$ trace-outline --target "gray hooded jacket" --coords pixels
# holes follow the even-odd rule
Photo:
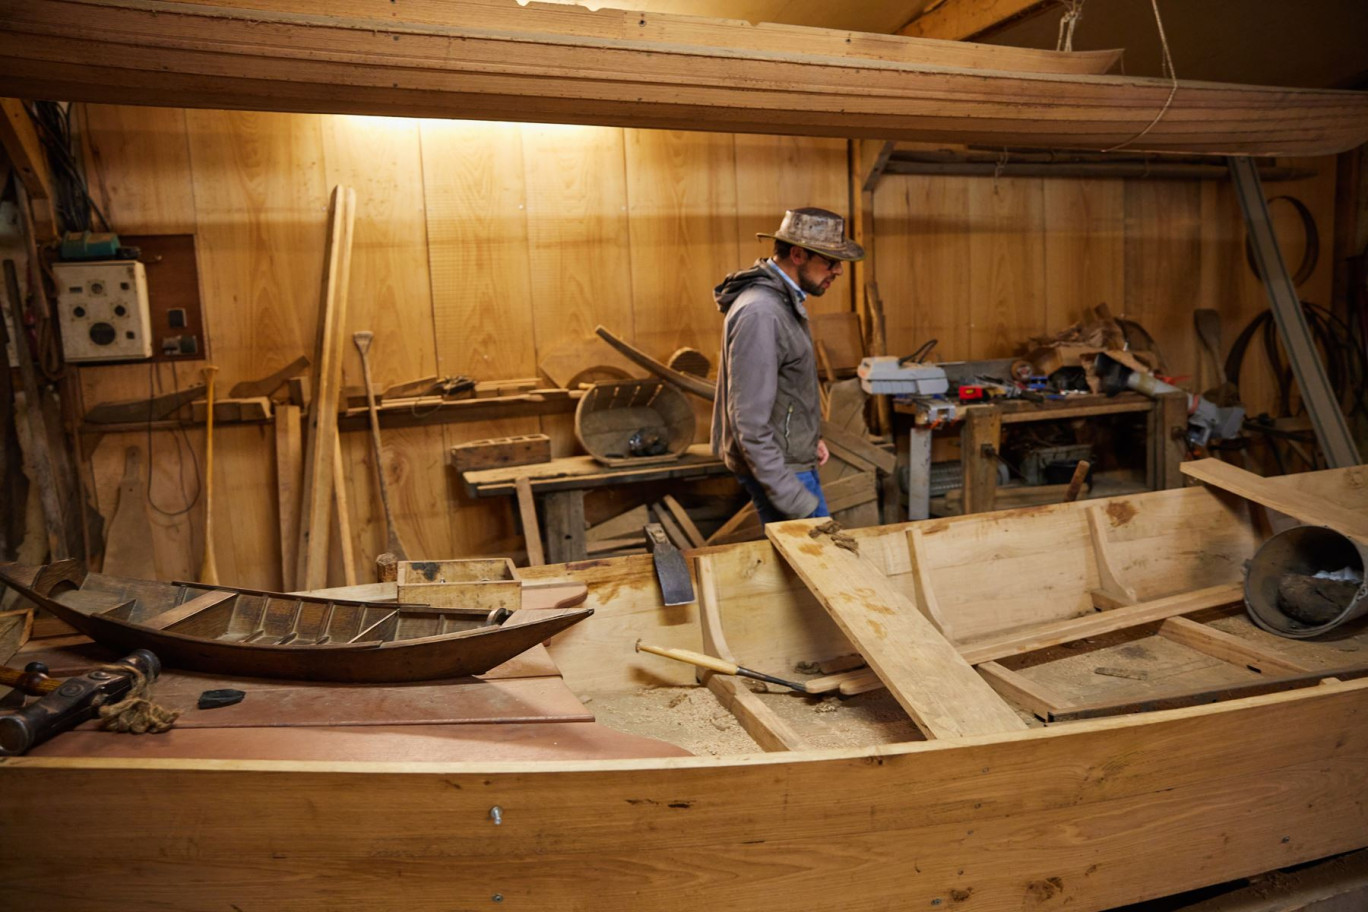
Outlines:
[[[818,506],[818,499],[794,474],[817,468],[816,449],[820,434],[820,408],[815,356],[806,311],[796,291],[777,272],[777,267],[762,259],[749,269],[728,276],[715,290],[715,300],[725,316],[722,348],[712,426],[712,449],[733,473],[753,478],[762,485],[774,507],[792,519],[809,516]]]

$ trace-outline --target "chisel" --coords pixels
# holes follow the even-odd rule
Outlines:
[[[742,676],[781,685],[803,693],[807,692],[806,687],[803,683],[793,682],[752,670],[718,658],[689,650],[654,646],[638,640],[635,647],[638,652],[644,651],[690,664],[723,674]]]

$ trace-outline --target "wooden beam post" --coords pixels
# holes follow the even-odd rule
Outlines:
[[[350,258],[355,206],[355,191],[339,185],[332,193],[314,363],[315,369],[314,398],[309,415],[295,585],[307,590],[322,588],[326,585],[329,533],[329,512],[332,500],[334,457],[337,446],[337,411],[346,318]]]

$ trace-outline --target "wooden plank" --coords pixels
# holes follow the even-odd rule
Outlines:
[[[1368,540],[1368,513],[1342,505],[1308,491],[1299,491],[1273,480],[1266,479],[1220,460],[1210,458],[1181,464],[1182,473],[1204,483],[1224,490],[1305,523],[1325,526],[1344,535],[1361,540]]]
[[[153,630],[164,630],[172,625],[237,596],[235,592],[220,590],[211,590],[158,614],[139,619],[138,625]]]
[[[1239,584],[1226,584],[1158,599],[1091,615],[1047,624],[994,637],[981,639],[961,646],[961,653],[967,662],[976,664],[1039,650],[1050,646],[1096,636],[1202,610],[1228,605],[1243,600],[1243,590]]]
[[[588,39],[569,35],[528,8],[524,29],[492,30],[486,25],[435,28],[380,16],[320,19],[290,11],[216,9],[183,4],[170,8],[145,0],[88,5],[75,0],[56,0],[11,11],[0,39],[0,50],[11,62],[0,87],[8,95],[108,102],[136,96],[147,103],[483,119],[509,118],[663,129],[686,129],[983,143],[989,146],[1100,148],[1134,140],[1170,99],[1167,80],[1018,73],[868,60],[848,61],[791,50],[758,54],[752,47],[673,46],[608,35]],[[1351,93],[1187,83],[1152,128],[1132,145],[1148,151],[1329,154],[1361,144],[1364,102]],[[122,38],[131,34],[146,51],[129,61]],[[964,101],[976,102],[980,117],[959,117]],[[452,40],[461,42],[462,55],[446,54]]]
[[[537,519],[536,508],[530,484],[525,475],[515,481],[518,509],[521,522],[530,566],[539,566],[545,563],[539,523]]]
[[[0,98],[0,141],[28,195],[35,232],[39,241],[45,242],[57,236],[57,225],[54,212],[54,198],[51,178],[45,153],[31,119],[21,100],[14,98]]]
[[[275,410],[275,459],[280,551],[282,574],[282,589],[294,590],[299,540],[300,503],[300,485],[302,480],[303,458],[301,434],[301,407],[291,404],[282,404]]]
[[[817,597],[929,739],[1013,731],[1026,727],[1012,710],[977,676],[952,646],[922,615],[915,605],[865,559],[809,534],[822,523],[814,519],[767,524],[766,535]]]
[[[551,460],[551,440],[546,434],[532,434],[510,437],[471,441],[453,446],[450,451],[450,462],[457,472],[505,466],[519,466],[547,462]]]
[[[586,541],[590,543],[618,539],[632,538],[636,541],[642,541],[642,526],[649,522],[649,508],[643,504],[632,508],[610,519],[589,528],[586,532]]]
[[[329,536],[328,512],[332,502],[333,484],[342,481],[333,477],[337,446],[337,405],[344,347],[342,334],[346,323],[351,243],[355,213],[355,192],[349,188],[338,185],[333,191],[314,360],[315,373],[314,402],[310,409],[304,461],[305,466],[295,584],[309,590],[326,585],[327,555]]]
[[[535,493],[543,493],[645,482],[730,474],[721,461],[714,456],[708,444],[695,444],[677,461],[638,468],[606,466],[587,456],[561,458],[542,465],[471,471],[462,475],[467,486],[476,497],[498,496],[512,493],[518,475],[527,475]]]
[[[928,8],[899,30],[899,34],[922,38],[964,41],[975,37],[1019,16],[1025,16],[1046,6],[1046,0],[945,0],[937,4],[928,4]]]
[[[147,484],[143,476],[141,449],[131,446],[125,449],[125,473],[120,483],[118,505],[107,529],[102,573],[142,579],[159,579],[156,565],[152,525],[147,510]]]
[[[671,517],[686,539],[688,547],[702,547],[706,542],[705,538],[701,533],[684,507],[672,495],[665,495],[662,500],[664,507],[668,510]]]
[[[339,445],[333,447],[333,474],[332,495],[334,523],[332,529],[338,544],[338,556],[341,562],[344,584],[349,586],[357,584],[355,549],[352,533],[352,516],[349,504],[350,502],[341,446],[338,440]]]
[[[1211,656],[1267,674],[1299,674],[1311,671],[1307,666],[1291,661],[1262,647],[1247,639],[1183,617],[1170,617],[1159,626],[1159,635]]]
[[[1042,719],[1048,718],[1049,713],[1059,708],[1063,701],[1046,687],[996,662],[985,662],[976,667],[985,680],[996,692],[1011,704]]]
[[[896,468],[896,456],[863,438],[861,434],[852,432],[831,422],[823,422],[821,429],[822,438],[830,445],[834,444],[847,451],[884,473],[893,473]]]
[[[543,501],[546,530],[546,557],[552,564],[584,559],[587,555],[585,548],[584,494],[582,490],[553,491],[545,496]]]

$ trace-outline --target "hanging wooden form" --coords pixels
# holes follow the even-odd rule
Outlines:
[[[810,30],[762,29],[718,21],[618,12],[595,13],[569,6],[519,8],[513,0],[486,0],[396,13],[393,4],[353,0],[332,5],[325,19],[305,0],[242,0],[230,8],[145,0],[53,0],[39,4],[8,4],[0,12],[0,53],[7,59],[0,94],[85,101],[204,107],[577,123],[649,128],[793,134],[1064,148],[1296,155],[1332,154],[1368,140],[1368,94],[1191,82],[1173,87],[1168,80],[1039,72],[1057,66],[1066,55],[1019,51],[988,56],[978,47],[952,53],[936,42]],[[856,41],[902,52],[833,53]]]

